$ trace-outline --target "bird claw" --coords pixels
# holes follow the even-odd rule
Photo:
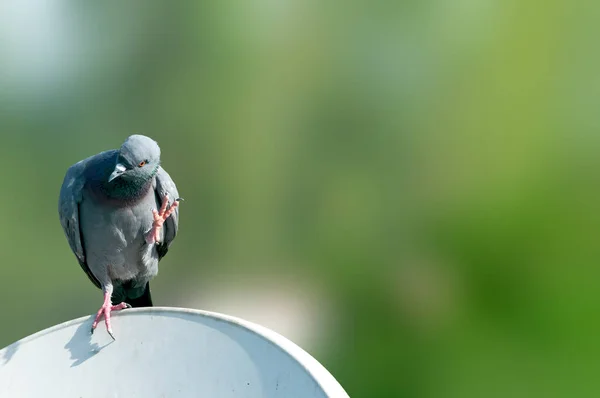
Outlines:
[[[160,232],[164,223],[178,207],[180,201],[184,201],[181,197],[174,200],[172,204],[171,203],[169,207],[169,198],[168,194],[164,196],[164,200],[159,210],[152,209],[153,219],[152,227],[146,237],[146,243],[151,244],[156,243],[160,241]]]
[[[101,318],[104,317],[106,328],[109,335],[115,340],[116,340],[112,331],[111,322],[111,317],[110,315],[112,311],[122,310],[128,308],[132,306],[124,302],[115,305],[111,305],[109,293],[105,293],[105,298],[104,302],[102,306],[97,313],[94,321],[91,327],[91,333],[93,334]]]
[[[154,215],[154,219],[155,223],[158,221],[162,221],[161,224],[172,214],[179,205],[179,201],[183,201],[182,197],[174,200],[172,204],[169,205],[169,196],[167,193],[164,198],[164,201],[159,211],[153,211]]]

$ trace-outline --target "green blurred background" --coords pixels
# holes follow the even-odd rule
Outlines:
[[[264,324],[300,344],[326,366],[353,397],[465,397],[600,396],[600,342],[599,198],[600,56],[598,49],[600,6],[592,2],[492,0],[362,1],[263,0],[224,2],[97,2],[6,0],[0,4],[0,166],[2,181],[0,236],[0,347],[57,323],[95,312],[103,299],[78,266],[60,227],[57,211],[57,196],[67,167],[84,157],[119,146],[129,134],[142,132],[161,144],[164,166],[174,178],[184,199],[179,235],[152,285],[155,305],[182,306],[224,312]]]

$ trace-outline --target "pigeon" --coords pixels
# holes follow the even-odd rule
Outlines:
[[[107,332],[115,340],[111,325],[111,312],[127,308],[152,306],[149,281],[158,274],[158,263],[167,253],[178,232],[180,198],[175,184],[168,173],[160,166],[160,149],[156,141],[142,135],[130,135],[118,150],[108,150],[80,161],[68,168],[59,195],[59,215],[61,224],[71,249],[91,282],[103,292],[104,301],[97,313],[91,329],[92,334],[103,316]]]

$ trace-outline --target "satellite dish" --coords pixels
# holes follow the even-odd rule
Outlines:
[[[233,398],[296,397],[301,398],[324,397],[348,398],[347,393],[327,370],[311,356],[289,340],[266,328],[241,319],[216,313],[186,309],[153,307],[130,309],[114,313],[112,318],[116,341],[112,340],[102,326],[92,335],[90,331],[93,316],[81,317],[36,333],[0,350],[0,397],[59,397],[63,398],[120,397],[186,397]]]

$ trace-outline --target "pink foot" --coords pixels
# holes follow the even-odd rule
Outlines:
[[[163,225],[166,220],[175,210],[178,206],[181,199],[176,199],[167,210],[169,199],[168,195],[166,195],[163,203],[160,210],[158,212],[154,209],[152,210],[154,221],[151,229],[148,233],[146,237],[146,241],[149,245],[160,241],[160,233]]]
[[[102,306],[97,313],[94,321],[91,328],[91,332],[93,333],[99,322],[103,314],[104,315],[105,323],[108,334],[115,340],[112,330],[110,317],[111,311],[115,311],[120,310],[132,307],[128,304],[123,302],[116,305],[112,305],[110,299],[110,294],[105,292],[104,297],[104,302]]]

